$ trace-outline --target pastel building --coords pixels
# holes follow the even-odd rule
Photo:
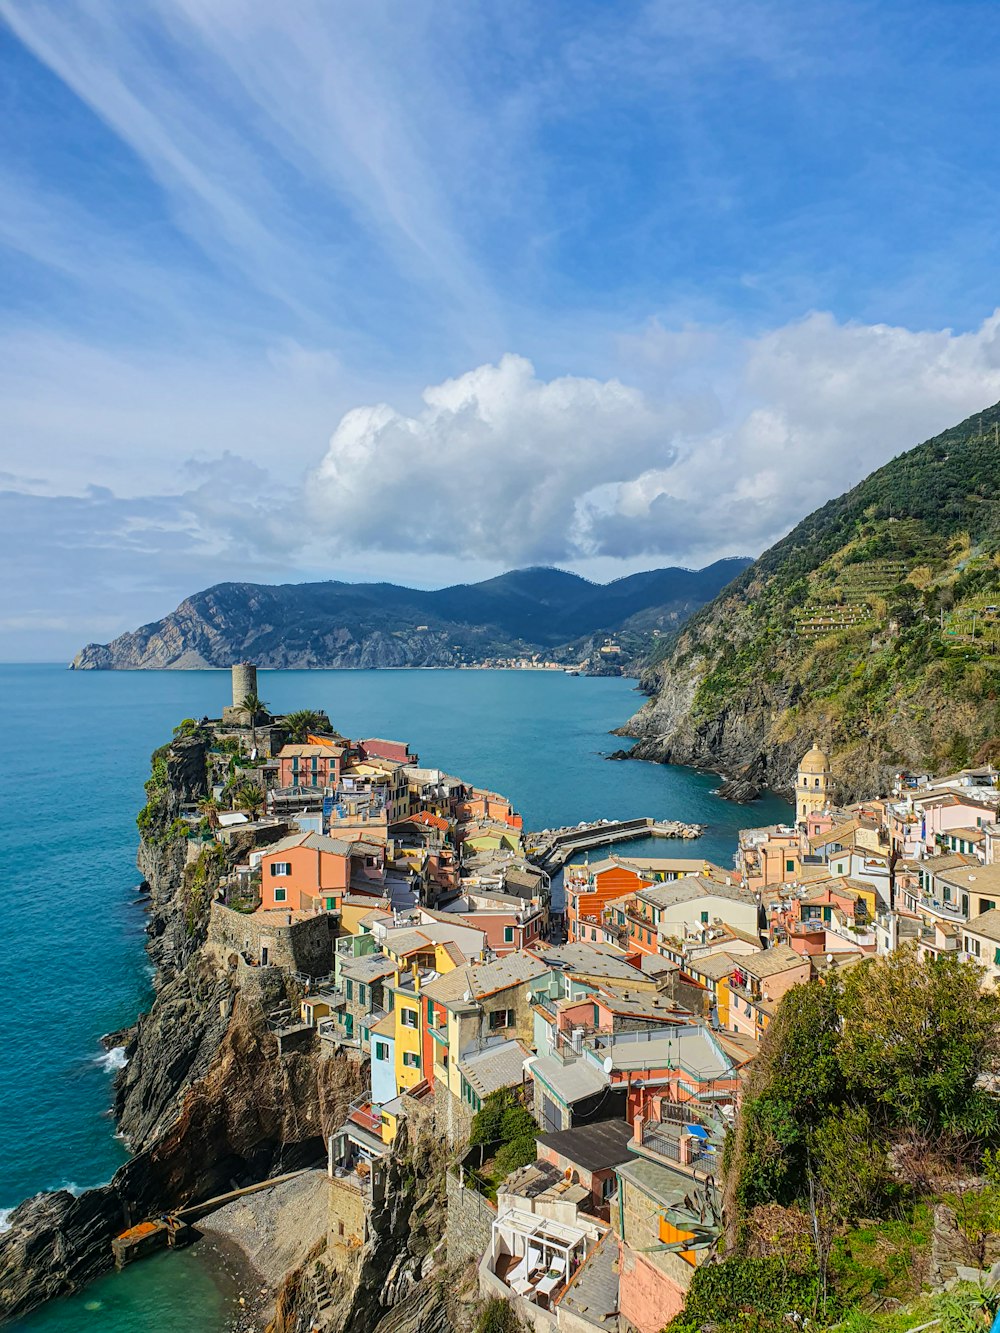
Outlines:
[[[351,845],[313,832],[291,835],[259,855],[258,862],[261,874],[261,905],[263,909],[286,908],[292,911],[336,911],[349,885],[351,873]]]
[[[341,766],[345,751],[343,747],[332,743],[308,743],[304,744],[287,744],[278,752],[279,786],[285,788],[323,789],[329,787],[336,788],[340,781]]]
[[[804,755],[799,764],[796,783],[796,823],[803,824],[810,814],[823,811],[830,801],[831,774],[828,757],[815,741],[810,750]]]

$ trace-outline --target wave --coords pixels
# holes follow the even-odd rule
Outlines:
[[[127,1060],[124,1046],[116,1046],[99,1056],[95,1057],[95,1062],[108,1073],[113,1073],[125,1067]]]
[[[0,1234],[11,1229],[11,1224],[9,1219],[15,1208],[0,1208]]]

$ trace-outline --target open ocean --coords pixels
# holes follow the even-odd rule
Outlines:
[[[151,970],[144,952],[143,911],[136,904],[136,825],[151,754],[183,716],[217,716],[230,697],[229,672],[70,672],[59,666],[0,665],[0,696],[6,700],[7,764],[0,766],[0,1036],[6,1057],[0,1101],[6,1133],[0,1141],[0,1210],[41,1189],[82,1188],[106,1182],[125,1158],[108,1113],[116,1054],[104,1055],[99,1036],[130,1023],[151,999]],[[685,769],[640,763],[609,763],[602,757],[622,744],[608,733],[642,702],[630,680],[565,676],[562,672],[472,671],[261,671],[258,691],[275,712],[301,707],[324,707],[340,732],[406,738],[425,762],[510,795],[531,830],[595,819],[646,815],[708,824],[704,839],[686,844],[651,840],[627,844],[632,852],[654,844],[659,855],[700,855],[729,866],[739,827],[788,819],[791,807],[773,796],[741,809],[712,795],[717,779]],[[103,1279],[76,1298],[51,1304],[13,1327],[62,1333],[91,1328],[109,1333],[220,1333],[229,1326],[232,1297],[196,1247],[182,1254],[158,1256]]]

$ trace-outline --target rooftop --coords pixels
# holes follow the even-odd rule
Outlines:
[[[976,934],[992,941],[1000,943],[1000,909],[993,908],[970,920],[964,928],[971,934]]]
[[[540,945],[530,946],[531,953],[548,966],[572,973],[577,973],[609,980],[631,981],[636,985],[646,980],[640,970],[629,963],[621,950],[602,943],[582,941],[547,947]]]
[[[524,953],[514,952],[488,964],[473,963],[466,967],[457,968],[429,983],[424,989],[428,996],[443,1003],[461,1003],[467,993],[475,1000],[535,979],[547,973],[549,969],[536,959]]]
[[[558,1302],[558,1308],[573,1312],[579,1319],[596,1327],[618,1330],[619,1289],[618,1246],[612,1233],[608,1232],[577,1272]]]
[[[609,1085],[606,1075],[584,1060],[577,1060],[565,1065],[556,1057],[536,1057],[532,1063],[531,1072],[539,1077],[567,1106],[603,1091]]]
[[[802,964],[806,959],[787,944],[780,944],[772,948],[755,954],[740,956],[738,966],[754,977],[761,980],[781,973]]]
[[[589,1171],[602,1170],[628,1160],[630,1156],[628,1145],[633,1136],[633,1127],[623,1120],[610,1120],[577,1127],[562,1131],[537,1135],[537,1143]]]
[[[531,1051],[520,1042],[512,1039],[463,1055],[459,1061],[459,1069],[481,1098],[499,1090],[520,1084],[524,1076],[524,1063],[531,1055]]]

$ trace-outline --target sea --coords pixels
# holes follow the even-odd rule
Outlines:
[[[150,1003],[152,974],[144,949],[144,916],[138,893],[136,812],[143,803],[150,756],[183,717],[217,716],[231,695],[228,671],[70,672],[59,665],[0,665],[5,746],[0,778],[0,1038],[5,1057],[0,1102],[5,1133],[0,1138],[0,1227],[11,1207],[38,1190],[81,1189],[107,1182],[126,1157],[109,1113],[113,1078],[125,1052],[102,1050],[100,1036],[129,1024]],[[631,680],[569,676],[561,672],[465,670],[323,671],[260,671],[258,693],[273,712],[322,707],[344,735],[404,738],[426,763],[510,795],[529,829],[640,816],[704,823],[703,838],[682,844],[650,839],[626,844],[627,851],[700,856],[730,866],[740,826],[788,820],[791,807],[771,795],[748,807],[736,807],[713,794],[719,779],[689,769],[606,759],[623,742],[609,733],[643,702]],[[13,1326],[26,1332],[225,1333],[235,1321],[234,1292],[215,1259],[195,1246],[182,1254],[163,1254],[106,1277],[75,1297],[55,1301]]]

